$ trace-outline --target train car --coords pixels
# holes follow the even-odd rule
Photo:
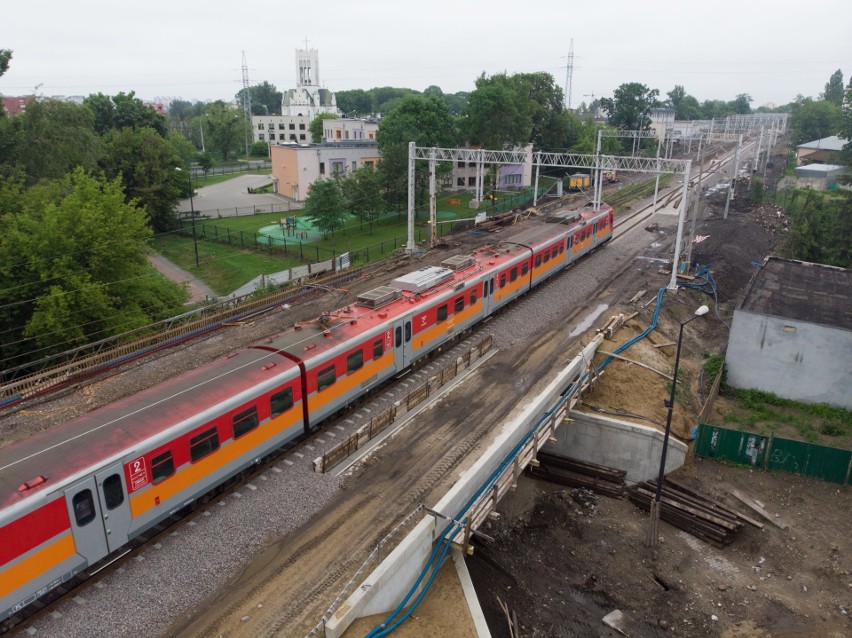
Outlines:
[[[569,176],[568,190],[573,191],[579,191],[588,188],[590,184],[590,176],[587,174],[577,173]]]
[[[599,211],[569,214],[556,224],[544,224],[499,244],[445,260],[440,267],[426,267],[361,295],[350,305],[293,327],[269,339],[3,449],[0,464],[0,621],[7,618],[76,574],[120,553],[129,541],[237,475],[283,445],[313,429],[382,382],[392,378],[612,237],[613,210],[606,206]]]

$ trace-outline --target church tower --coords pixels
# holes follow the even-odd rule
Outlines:
[[[318,53],[318,49],[296,49],[295,54],[296,67],[297,87],[289,90],[284,93],[282,101],[282,114],[289,116],[300,116],[312,120],[320,113],[326,113],[339,114],[336,104],[336,97],[333,92],[320,87]]]

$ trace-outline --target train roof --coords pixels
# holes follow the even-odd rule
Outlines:
[[[153,387],[115,402],[4,448],[0,457],[0,508],[5,508],[33,494],[52,491],[79,472],[92,465],[102,463],[115,456],[130,451],[141,442],[161,433],[193,416],[223,403],[237,400],[241,394],[260,384],[274,384],[288,375],[297,373],[297,364],[264,350],[251,348],[228,357],[219,359]],[[20,493],[18,487],[41,476],[48,480]],[[274,367],[263,369],[270,360],[276,363]]]
[[[270,387],[299,372],[297,364],[274,351],[284,351],[311,366],[315,362],[330,358],[382,333],[390,320],[404,316],[421,302],[449,297],[463,290],[485,269],[512,263],[535,249],[545,246],[559,236],[610,209],[606,207],[599,212],[585,211],[568,223],[542,223],[495,244],[445,260],[438,284],[419,292],[400,291],[387,302],[374,308],[364,299],[323,315],[315,321],[301,323],[238,353],[215,361],[5,448],[0,461],[0,508],[16,503],[33,494],[51,492],[65,481],[88,467],[131,452],[135,446],[205,411],[230,401],[229,409],[239,406],[241,395],[258,386]],[[19,486],[40,476],[48,479],[36,487],[19,492]],[[392,284],[381,288],[395,290]],[[265,366],[274,361],[274,368]]]

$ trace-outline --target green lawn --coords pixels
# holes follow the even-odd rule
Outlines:
[[[287,249],[304,257],[305,262],[281,256],[269,255],[254,249],[257,232],[262,227],[278,223],[287,213],[281,212],[218,218],[197,218],[196,223],[200,265],[195,267],[194,249],[188,221],[183,221],[186,234],[168,233],[156,236],[152,243],[153,249],[180,267],[198,277],[219,294],[228,294],[261,273],[270,274],[302,263],[329,259],[331,250],[336,254],[357,251],[357,264],[379,260],[407,243],[407,214],[402,211],[387,213],[370,226],[354,219],[324,239],[300,244],[298,240],[287,239]],[[468,207],[472,195],[463,193],[439,194],[437,207],[440,222],[455,217],[462,219],[473,217],[477,211]],[[415,242],[428,241],[428,210],[418,210],[416,218]],[[521,200],[517,193],[497,193],[497,202],[509,206]],[[453,224],[439,224],[438,229],[439,236],[451,231]],[[487,201],[480,211],[495,212],[496,204]],[[301,211],[294,211],[294,215],[301,216]]]
[[[784,399],[775,395],[755,390],[740,390],[725,386],[719,397],[723,399],[717,409],[722,415],[725,426],[739,427],[745,430],[766,435],[774,432],[776,436],[847,449],[852,448],[852,412],[822,404],[810,404]]]
[[[260,274],[271,274],[300,264],[296,260],[271,256],[251,250],[241,250],[218,242],[201,240],[198,242],[199,266],[195,265],[193,238],[171,233],[157,235],[152,242],[153,249],[183,269],[202,280],[218,294],[223,295],[230,293]]]

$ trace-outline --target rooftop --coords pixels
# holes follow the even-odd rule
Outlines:
[[[797,148],[802,149],[817,149],[831,151],[841,151],[848,141],[835,135],[823,138],[806,143],[798,145]]]
[[[768,256],[763,266],[751,280],[739,309],[750,312],[801,321],[848,330],[852,330],[852,303],[848,294],[852,287],[852,271],[838,267]]]

